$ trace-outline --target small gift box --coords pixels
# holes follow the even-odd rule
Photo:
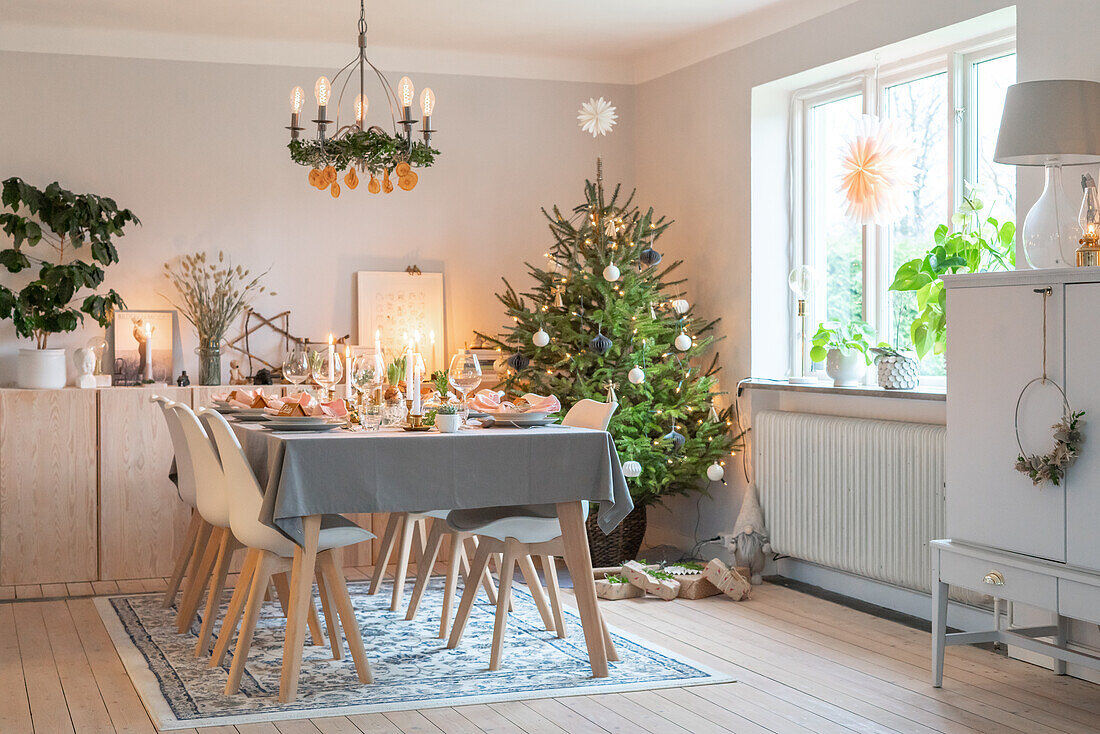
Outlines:
[[[645,592],[640,588],[635,586],[622,576],[608,575],[608,577],[595,580],[596,593],[599,598],[607,600],[617,600],[644,596]]]
[[[751,584],[736,569],[730,568],[719,559],[712,559],[703,570],[703,577],[725,594],[735,601],[740,601],[748,598],[751,594]]]
[[[676,598],[679,594],[681,584],[669,573],[657,570],[651,571],[636,561],[629,561],[622,566],[622,574],[630,583],[646,592],[668,601]]]
[[[721,593],[718,588],[705,577],[702,572],[704,567],[698,564],[685,564],[681,565],[669,566],[663,570],[671,574],[681,585],[679,598],[692,600],[709,597]]]

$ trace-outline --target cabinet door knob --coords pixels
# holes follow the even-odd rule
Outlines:
[[[984,576],[984,582],[991,585],[1002,586],[1006,583],[1003,574],[996,570],[992,570]]]

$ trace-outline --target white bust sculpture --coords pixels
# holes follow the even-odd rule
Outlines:
[[[97,382],[94,373],[97,363],[97,359],[94,349],[83,347],[75,350],[73,359],[77,370],[77,378],[76,385],[80,388],[96,388]]]

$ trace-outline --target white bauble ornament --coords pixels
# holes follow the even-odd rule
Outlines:
[[[614,282],[618,280],[620,276],[620,269],[613,263],[607,266],[603,271],[603,278],[609,282]]]
[[[533,335],[532,340],[533,344],[537,347],[545,347],[549,342],[550,338],[547,332],[541,328]]]
[[[685,314],[689,310],[690,306],[687,300],[681,299],[677,299],[672,301],[672,306],[676,313],[680,315]]]
[[[680,351],[686,351],[692,347],[692,338],[683,332],[675,338],[674,343],[675,348]]]
[[[631,460],[622,464],[622,469],[623,473],[626,478],[634,478],[639,476],[642,471],[642,467],[639,462]]]
[[[724,476],[724,469],[719,463],[715,462],[707,468],[707,476],[709,480],[714,482],[721,481]]]
[[[642,384],[645,380],[645,372],[639,367],[635,365],[628,373],[628,379],[633,384]]]

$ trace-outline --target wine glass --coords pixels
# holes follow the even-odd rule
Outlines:
[[[313,352],[313,361],[312,378],[325,389],[328,401],[334,399],[334,388],[342,379],[344,370],[343,357],[334,350],[327,350],[319,352]]]
[[[448,372],[448,383],[460,394],[464,423],[468,414],[467,395],[476,388],[482,382],[482,373],[479,361],[476,355],[461,349],[451,360]]]
[[[283,362],[282,369],[283,377],[293,385],[297,386],[311,376],[311,368],[309,356],[299,343],[286,356]]]
[[[380,369],[374,356],[366,354],[360,354],[353,358],[351,365],[350,381],[352,386],[359,394],[359,405],[363,404],[364,395],[369,391],[373,393],[381,383]]]

